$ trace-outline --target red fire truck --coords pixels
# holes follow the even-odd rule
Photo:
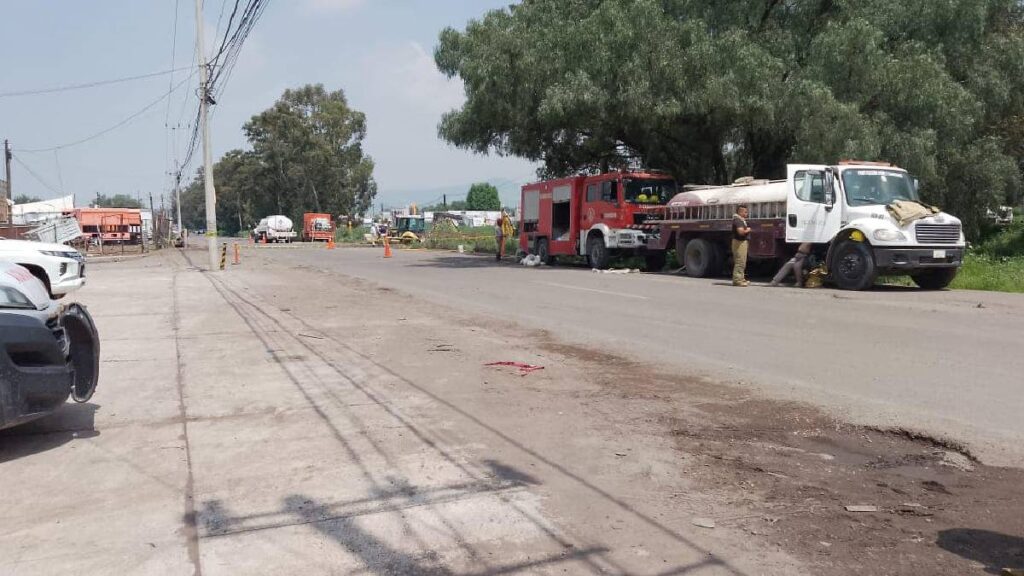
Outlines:
[[[522,252],[535,254],[545,263],[552,264],[557,256],[586,256],[591,266],[600,269],[607,268],[611,256],[615,254],[635,254],[645,258],[648,269],[657,270],[665,265],[665,250],[647,250],[649,232],[637,227],[653,215],[650,208],[663,205],[677,193],[676,183],[669,174],[654,172],[611,172],[593,176],[579,176],[528,184],[522,188],[522,216],[520,222],[520,248]]]

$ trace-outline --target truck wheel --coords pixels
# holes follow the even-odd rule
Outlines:
[[[536,254],[545,265],[553,265],[555,260],[549,253],[549,241],[545,238],[537,239],[536,250]]]
[[[958,268],[938,268],[924,271],[911,275],[912,280],[921,288],[925,290],[939,290],[948,287],[958,273]]]
[[[657,252],[648,252],[645,256],[645,270],[648,272],[659,272],[664,269],[666,262],[666,253],[662,250]]]
[[[718,256],[714,245],[710,242],[701,238],[697,238],[686,243],[683,259],[687,275],[691,277],[701,278],[706,277],[714,273],[718,268]]]
[[[609,253],[605,245],[603,237],[595,235],[588,239],[587,244],[587,254],[589,263],[591,268],[600,270],[607,269],[609,265]]]
[[[870,248],[866,243],[847,240],[840,244],[833,257],[832,266],[832,276],[839,288],[845,290],[864,290],[872,287],[877,276],[874,260]]]

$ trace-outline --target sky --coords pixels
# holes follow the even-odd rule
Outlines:
[[[13,192],[47,199],[74,193],[79,204],[101,194],[124,194],[169,201],[175,159],[183,155],[196,105],[197,76],[191,70],[92,88],[22,96],[7,94],[150,74],[192,65],[195,60],[195,5],[193,0],[37,0],[8,3],[0,20],[0,39],[5,51],[4,73],[0,75],[0,138],[10,139],[15,158],[12,168]],[[447,193],[449,201],[463,196],[471,183],[485,180],[497,185],[506,204],[517,205],[519,185],[534,178],[536,165],[521,159],[479,155],[454,148],[436,137],[441,115],[464,101],[462,81],[448,79],[437,70],[431,56],[440,31],[448,25],[462,30],[467,22],[508,4],[510,0],[273,0],[244,46],[236,66],[211,116],[211,134],[214,160],[230,149],[247,146],[241,127],[250,117],[271,106],[285,89],[318,82],[330,90],[343,89],[352,107],[367,114],[368,132],[364,150],[375,160],[380,203],[396,207],[411,202],[427,203]],[[206,0],[203,12],[207,54],[212,54],[219,42],[234,0]],[[114,127],[136,113],[140,115],[121,126]],[[60,146],[58,151],[32,152]],[[109,132],[77,144],[110,128]]]

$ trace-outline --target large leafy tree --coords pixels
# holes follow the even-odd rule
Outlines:
[[[496,211],[501,209],[501,205],[499,193],[496,187],[488,183],[476,183],[471,186],[466,198],[466,210],[491,211]]]
[[[377,190],[373,175],[373,160],[363,152],[362,143],[366,135],[366,115],[350,107],[342,91],[329,92],[320,84],[286,91],[272,107],[253,117],[243,126],[252,150],[231,150],[214,165],[214,174],[218,195],[217,213],[219,226],[230,234],[249,227],[262,217],[273,214],[285,214],[300,223],[304,212],[325,212],[336,216],[361,214],[370,207]],[[182,196],[183,220],[192,227],[201,227],[205,212],[201,172]]]
[[[438,131],[450,143],[479,152],[496,152],[542,161],[547,176],[636,164],[669,169],[685,182],[722,183],[743,175],[780,178],[787,162],[831,162],[844,158],[893,161],[921,177],[927,198],[964,217],[970,232],[975,232],[985,207],[1019,196],[1024,156],[1024,6],[1016,0],[795,0],[526,0],[507,9],[492,11],[463,30],[443,30],[434,58],[442,71],[465,82],[467,101],[444,117]]]

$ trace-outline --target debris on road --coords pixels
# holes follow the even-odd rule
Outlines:
[[[716,527],[714,520],[707,518],[701,518],[699,517],[692,520],[693,525],[704,528],[713,529]]]
[[[309,334],[299,333],[298,336],[311,339],[324,340],[325,338],[321,336],[318,336]]]
[[[521,376],[525,376],[531,372],[544,369],[543,366],[532,365],[518,362],[504,361],[495,362],[484,364],[484,366],[492,367],[503,366],[518,368]]]
[[[844,509],[848,512],[861,513],[878,512],[879,510],[877,506],[865,505],[847,505]]]
[[[534,267],[543,265],[543,263],[538,255],[531,254],[524,257],[520,262],[521,265],[529,267]]]
[[[639,273],[642,271],[639,269],[633,269],[629,268],[623,269],[607,269],[601,270],[593,267],[592,272],[596,273],[607,274],[626,274]]]

